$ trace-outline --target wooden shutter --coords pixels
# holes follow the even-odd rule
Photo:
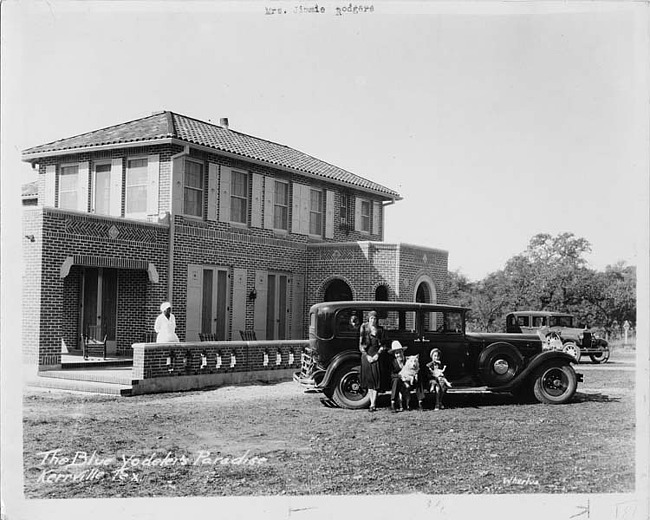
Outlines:
[[[300,274],[294,274],[292,278],[292,311],[291,334],[291,339],[308,339],[308,334],[304,326],[305,322],[304,299],[304,275]]]
[[[208,174],[207,213],[207,219],[211,221],[216,221],[218,218],[217,210],[218,194],[218,185],[219,177],[218,166],[217,164],[209,163],[208,168]]]
[[[122,208],[122,193],[123,171],[123,158],[114,158],[111,163],[110,182],[109,209],[109,213],[111,216],[120,217]]]
[[[261,228],[262,226],[262,214],[263,192],[263,178],[260,174],[252,173],[252,179],[251,226]]]
[[[335,193],[328,189],[325,193],[326,198],[325,203],[326,208],[325,211],[325,238],[334,238],[334,209]]]
[[[39,201],[40,205],[53,207],[55,206],[56,190],[56,165],[47,165],[46,168],[44,188],[44,192],[41,197],[39,193]]]
[[[170,188],[171,192],[170,196],[171,198],[171,210],[173,215],[182,214],[184,210],[184,176],[185,156],[181,156],[173,160],[172,169],[172,180]]]
[[[186,307],[186,341],[198,341],[201,328],[202,294],[202,268],[200,265],[188,264],[187,290]]]
[[[291,229],[293,233],[301,233],[300,220],[300,213],[302,190],[302,185],[294,182],[292,185],[292,222]]]
[[[221,167],[220,182],[219,209],[219,220],[222,222],[230,222],[231,218],[230,211],[231,213],[231,175],[232,169],[228,167],[223,166]]]
[[[362,212],[362,201],[364,200],[358,197],[355,197],[355,227],[354,229],[358,231],[362,231],[362,216],[361,218]]]
[[[148,155],[148,175],[147,198],[147,215],[158,215],[159,211],[159,172],[160,170],[159,155]]]
[[[247,291],[246,293],[247,269],[234,268],[233,292],[232,323],[232,340],[240,340],[239,331],[245,329],[246,305]]]
[[[77,210],[84,212],[88,212],[89,190],[89,162],[81,162],[78,166],[77,189]]]
[[[372,206],[372,231],[371,229],[372,234],[381,236],[381,211],[382,207],[380,202],[373,201]]]
[[[265,178],[264,201],[264,229],[274,229],[274,213],[275,191],[275,179],[268,177]]]
[[[268,272],[264,270],[260,270],[255,272],[255,289],[257,293],[254,308],[254,329],[257,340],[262,340],[266,339],[267,302],[268,286]]]

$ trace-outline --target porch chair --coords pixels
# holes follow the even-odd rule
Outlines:
[[[240,330],[239,332],[242,340],[245,341],[257,341],[256,334],[254,330],[243,330],[245,331]]]
[[[142,342],[145,343],[155,343],[157,338],[157,333],[155,332],[144,332],[142,335]]]
[[[83,356],[86,361],[93,351],[101,352],[103,359],[106,359],[106,345],[107,337],[105,333],[102,337],[101,326],[89,326],[87,329],[86,334],[82,335]]]

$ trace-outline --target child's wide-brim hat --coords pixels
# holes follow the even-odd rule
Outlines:
[[[396,340],[391,343],[391,349],[388,351],[391,352],[401,351],[405,350],[405,346],[404,348],[399,341]]]

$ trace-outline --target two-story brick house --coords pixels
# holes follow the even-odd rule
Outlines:
[[[83,332],[91,326],[99,326],[108,339],[109,352],[129,355],[131,344],[141,340],[143,332],[151,331],[162,301],[171,301],[180,340],[196,341],[200,332],[214,333],[219,340],[239,339],[239,330],[254,330],[258,339],[295,339],[307,337],[307,309],[316,302],[338,299],[372,299],[444,301],[447,266],[447,251],[383,242],[384,208],[400,199],[397,192],[291,148],[231,130],[224,118],[219,126],[171,112],[160,112],[147,117],[24,150],[22,159],[38,170],[38,204],[24,207],[24,351],[26,359],[43,369],[60,365],[62,345],[75,349]]]

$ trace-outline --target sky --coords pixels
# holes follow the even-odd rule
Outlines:
[[[534,234],[571,232],[591,242],[590,266],[598,270],[618,261],[638,263],[639,229],[634,220],[647,206],[648,143],[647,68],[647,36],[638,5],[533,9],[493,3],[479,10],[461,5],[375,2],[371,13],[335,15],[335,7],[346,3],[320,3],[325,13],[295,14],[297,3],[274,0],[264,3],[187,2],[125,3],[10,2],[3,4],[4,82],[3,89],[3,183],[10,176],[26,182],[34,178],[29,166],[19,160],[23,149],[167,110],[216,123],[228,116],[232,129],[293,147],[398,191],[403,199],[386,210],[385,240],[448,250],[450,267],[475,280],[501,268],[510,257],[523,251]],[[268,6],[287,10],[287,14],[265,15]]]

